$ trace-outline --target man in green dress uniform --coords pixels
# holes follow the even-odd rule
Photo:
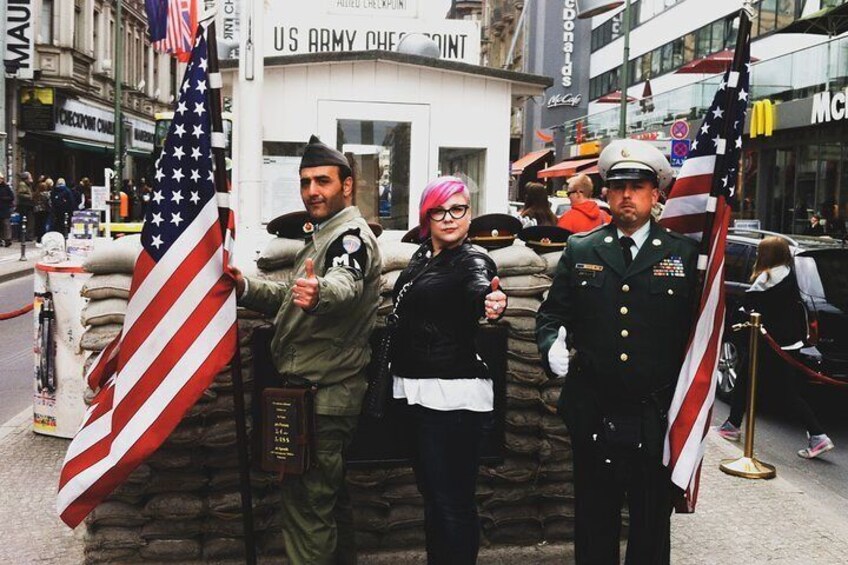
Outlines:
[[[599,157],[599,172],[606,182],[613,222],[584,234],[572,235],[559,263],[549,295],[538,312],[536,336],[541,356],[551,377],[565,377],[559,407],[571,436],[574,463],[576,554],[577,564],[619,564],[622,503],[627,502],[630,520],[626,563],[658,565],[669,562],[669,533],[673,488],[668,470],[662,464],[663,441],[667,426],[666,416],[684,356],[689,333],[696,276],[697,245],[689,239],[660,227],[651,218],[651,209],[673,177],[667,159],[649,143],[636,140],[616,140]]]
[[[271,354],[277,370],[282,375],[305,379],[319,386],[315,401],[317,442],[314,464],[303,476],[286,476],[283,481],[283,532],[286,552],[292,564],[356,563],[356,553],[352,523],[352,511],[344,484],[344,450],[352,439],[366,387],[365,368],[370,358],[369,338],[375,325],[380,286],[381,258],[375,237],[359,210],[352,205],[354,182],[349,164],[343,154],[325,145],[313,136],[307,146],[300,165],[300,192],[311,221],[304,225],[305,245],[295,259],[296,279],[291,283],[279,283],[244,277],[234,269],[240,305],[275,317],[275,334],[271,343]]]

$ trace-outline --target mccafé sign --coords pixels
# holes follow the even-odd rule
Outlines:
[[[829,91],[818,93],[813,97],[812,108],[810,123],[815,124],[841,120],[848,118],[848,87],[844,90],[832,93]]]

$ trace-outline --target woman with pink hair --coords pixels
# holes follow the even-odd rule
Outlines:
[[[425,239],[398,280],[394,290],[396,325],[392,349],[393,397],[408,421],[416,480],[425,503],[425,527],[428,564],[472,564],[476,562],[479,545],[479,525],[475,497],[480,446],[493,425],[493,389],[486,365],[476,353],[475,338],[481,317],[493,322],[503,316],[507,298],[500,290],[495,264],[489,256],[473,247],[467,240],[471,217],[469,191],[460,178],[446,176],[435,179],[425,188],[421,198],[419,232]]]

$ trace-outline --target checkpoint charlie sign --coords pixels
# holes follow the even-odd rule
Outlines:
[[[322,9],[316,13],[292,12],[285,2],[268,3],[265,16],[264,57],[298,54],[371,50],[395,50],[405,34],[414,33],[426,34],[439,45],[443,59],[478,64],[480,56],[480,22],[422,17],[422,9],[410,0],[326,0]],[[316,2],[314,10],[323,5]]]

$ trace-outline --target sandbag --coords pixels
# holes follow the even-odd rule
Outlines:
[[[91,276],[84,284],[81,293],[82,296],[93,300],[98,300],[112,298],[128,299],[132,281],[132,275],[120,273],[112,273],[110,274],[100,274]]]
[[[504,320],[509,325],[508,336],[516,338],[535,341],[535,337],[536,321],[534,317],[505,317]]]
[[[505,311],[505,316],[518,316],[535,317],[541,304],[541,300],[536,297],[510,296]]]
[[[140,549],[140,553],[143,558],[147,560],[176,561],[188,561],[200,557],[201,553],[201,545],[199,541],[187,539],[179,539],[163,540],[152,540]]]
[[[411,243],[396,241],[385,241],[378,239],[379,248],[382,260],[382,273],[386,273],[397,270],[401,271],[406,268],[410,260],[417,250],[419,246]]]
[[[489,251],[489,255],[494,261],[497,267],[498,275],[502,277],[543,273],[547,267],[547,262],[531,249],[522,245],[511,245],[502,248]]]
[[[83,334],[80,340],[80,349],[87,351],[92,351],[97,352],[101,351],[119,335],[122,329],[122,325],[113,323],[111,324],[101,325],[89,327]]]
[[[525,484],[534,480],[537,475],[539,468],[539,463],[533,458],[525,457],[507,456],[502,464],[492,467],[480,466],[480,476],[491,479],[497,483],[510,483]]]
[[[381,282],[380,293],[385,296],[392,294],[396,283],[402,271],[397,270],[383,274],[381,278]]]
[[[199,495],[183,493],[168,493],[153,496],[144,507],[143,514],[155,519],[190,519],[200,517],[204,512],[204,499]]]
[[[535,342],[532,342],[524,340],[520,340],[513,338],[508,338],[507,343],[507,350],[512,352],[522,357],[535,357],[538,359],[539,354],[538,347]]]
[[[550,287],[552,280],[549,276],[541,274],[526,274],[528,275],[505,276],[500,279],[500,284],[504,292],[509,296],[518,296],[527,297],[540,295]]]
[[[268,242],[257,260],[257,266],[260,270],[267,271],[271,271],[292,266],[299,251],[303,249],[305,242],[301,240],[277,237]]]
[[[507,382],[506,387],[507,408],[510,409],[518,407],[535,407],[539,406],[541,400],[539,390],[535,387],[518,384],[511,382]]]
[[[142,249],[140,234],[127,236],[110,241],[98,240],[92,252],[82,264],[85,271],[95,274],[126,273],[132,274],[136,260]]]
[[[86,523],[90,526],[104,527],[108,526],[125,527],[143,525],[147,520],[141,513],[140,509],[133,505],[124,502],[114,501],[105,501],[96,506],[92,512],[86,517]]]
[[[546,262],[546,268],[544,272],[549,276],[553,277],[556,271],[557,266],[562,256],[563,252],[559,251],[554,252],[546,253],[539,256]]]
[[[127,300],[120,298],[110,298],[102,300],[92,300],[82,309],[81,316],[81,322],[83,326],[99,326],[109,324],[123,324],[127,306]]]

